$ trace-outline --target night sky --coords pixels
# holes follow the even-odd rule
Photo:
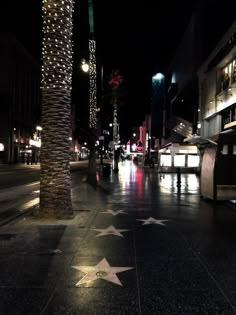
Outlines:
[[[165,72],[168,65],[184,30],[190,18],[192,10],[194,6],[194,1],[134,1],[120,0],[118,1],[98,1],[96,6],[97,10],[96,21],[100,21],[97,24],[97,39],[100,46],[103,62],[112,68],[117,66],[124,75],[126,88],[127,86],[126,102],[122,110],[125,114],[121,116],[121,132],[123,127],[129,130],[129,126],[140,124],[144,117],[144,112],[148,107],[150,103],[151,83],[151,75],[157,72]]]
[[[95,22],[97,46],[100,59],[104,66],[104,80],[107,80],[112,69],[118,68],[124,77],[124,89],[123,106],[121,110],[121,132],[127,133],[132,125],[139,125],[144,117],[143,115],[150,102],[151,79],[151,75],[158,71],[165,72],[168,65],[184,30],[189,20],[194,5],[194,1],[152,1],[148,0],[144,1],[110,0],[95,0]],[[12,32],[37,59],[40,63],[41,51],[41,0],[13,0],[11,1],[5,1],[1,10],[1,31],[7,31]],[[80,2],[78,2],[75,8],[80,8]],[[79,12],[77,12],[76,19],[79,17]],[[77,30],[77,34],[81,33]]]

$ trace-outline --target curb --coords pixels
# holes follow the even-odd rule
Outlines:
[[[17,214],[0,221],[0,228],[10,223],[15,221],[20,218],[24,216],[28,216],[28,215],[32,214],[35,208],[35,206],[33,206]]]

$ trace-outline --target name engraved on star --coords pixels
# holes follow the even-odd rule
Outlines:
[[[103,271],[98,271],[96,274],[97,277],[101,278],[107,276],[107,272]]]

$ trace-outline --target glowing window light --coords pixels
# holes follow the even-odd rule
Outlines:
[[[163,153],[160,157],[160,165],[166,167],[170,167],[172,166],[171,159],[171,155],[163,155]]]
[[[188,155],[188,167],[199,167],[200,161],[200,160],[199,156],[195,155]]]
[[[185,155],[175,155],[174,158],[174,166],[177,167],[184,167],[185,165]]]

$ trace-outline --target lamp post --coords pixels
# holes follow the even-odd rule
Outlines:
[[[155,138],[159,139],[159,145],[162,145],[166,136],[165,133],[166,125],[165,127],[166,122],[165,93],[165,76],[161,73],[156,73],[156,74],[152,76],[152,92],[151,113],[151,138],[155,137]],[[158,119],[155,118],[158,117]]]

